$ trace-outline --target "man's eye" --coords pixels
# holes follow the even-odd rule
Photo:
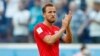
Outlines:
[[[52,13],[52,11],[47,12],[50,13]]]
[[[56,11],[53,12],[56,13]]]

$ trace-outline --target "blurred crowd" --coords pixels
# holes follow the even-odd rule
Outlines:
[[[64,17],[66,13],[67,15],[70,9],[73,13],[72,18],[70,25],[72,31],[73,39],[73,43],[100,43],[100,0],[0,0],[0,43],[8,43],[6,42],[13,43],[28,43],[35,42],[33,37],[33,33],[35,25],[42,22],[44,20],[42,12],[42,7],[47,3],[52,3],[56,6],[57,10],[57,20],[54,24],[60,27],[61,25],[61,21]],[[93,1],[92,5],[90,7],[89,2],[92,1]]]

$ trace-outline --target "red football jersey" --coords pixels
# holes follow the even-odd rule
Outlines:
[[[50,27],[49,27],[42,23],[41,23],[37,25],[34,30],[34,37],[37,44],[40,55],[41,56],[59,56],[59,38],[54,44],[50,45],[44,42],[43,39],[46,35],[52,35],[58,32],[59,30],[59,28],[58,27],[53,25]]]

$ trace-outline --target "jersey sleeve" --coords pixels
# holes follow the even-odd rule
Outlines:
[[[37,27],[35,30],[35,34],[37,34],[39,38],[44,39],[45,36],[48,35],[49,35],[47,31],[41,27]]]

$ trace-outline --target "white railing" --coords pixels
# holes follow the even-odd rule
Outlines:
[[[5,43],[7,44],[2,43],[1,45],[0,43],[0,48],[4,48],[15,49],[36,49],[37,47],[37,45],[33,43]],[[78,49],[83,45],[81,44],[60,44],[59,48],[60,46],[60,49]],[[87,44],[86,46],[90,49],[100,49],[100,44]]]

